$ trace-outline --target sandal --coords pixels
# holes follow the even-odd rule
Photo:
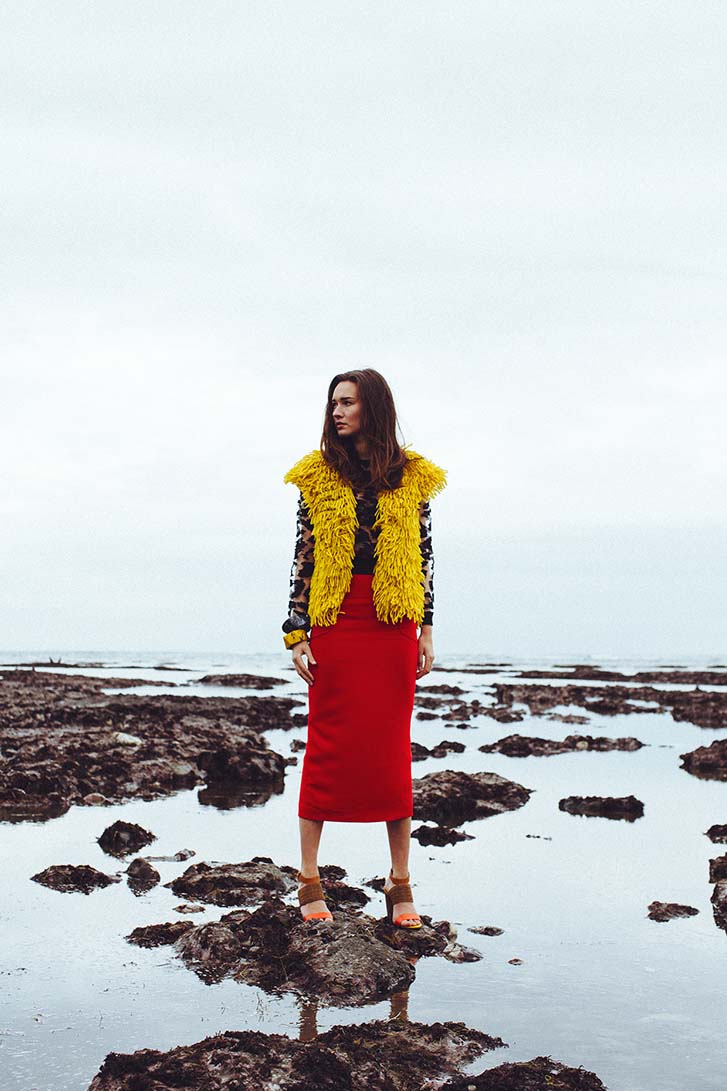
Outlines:
[[[320,882],[320,876],[305,877],[301,872],[298,872],[297,877],[300,883],[304,884],[298,889],[298,900],[301,908],[310,903],[320,900],[326,901]],[[302,916],[305,921],[317,919],[326,920],[334,920],[330,911],[327,910],[322,912],[317,912]]]
[[[409,882],[410,876],[408,875],[404,878],[395,878],[391,870],[388,878],[395,886],[390,890],[384,889],[387,909],[387,919],[395,926],[411,930],[420,928],[423,924],[418,913],[411,913],[401,914],[395,918],[394,911],[396,904],[407,902],[413,902],[413,896]]]

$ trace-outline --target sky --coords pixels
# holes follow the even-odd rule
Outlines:
[[[448,487],[433,500],[435,654],[577,657],[705,657],[727,663],[726,242],[727,13],[723,3],[549,0],[441,3],[99,2],[3,4],[0,26],[5,75],[0,111],[3,348],[0,363],[0,648],[281,652],[295,534],[296,489],[282,480],[292,462],[319,445],[328,382],[340,370],[376,367],[394,391],[403,442],[448,470]]]

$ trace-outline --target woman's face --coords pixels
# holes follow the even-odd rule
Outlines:
[[[331,408],[334,425],[339,436],[352,437],[361,431],[361,411],[362,407],[358,392],[358,384],[351,381],[343,381],[338,383],[334,389],[331,401]]]

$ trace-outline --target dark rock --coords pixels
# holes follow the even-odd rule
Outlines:
[[[288,893],[297,888],[295,869],[287,866],[280,868],[268,857],[259,856],[242,863],[212,865],[202,862],[190,866],[178,877],[164,885],[172,890],[176,895],[186,896],[196,901],[221,906],[252,905],[264,900],[272,894]]]
[[[292,709],[302,702],[292,698],[270,697],[217,698],[169,695],[104,694],[104,688],[139,685],[139,681],[26,670],[0,671],[0,820],[18,822],[63,814],[71,804],[102,805],[134,798],[152,799],[211,781],[205,802],[213,802],[218,788],[226,806],[234,796],[229,785],[236,784],[239,790],[235,805],[254,805],[282,790],[285,765],[283,758],[271,750],[260,733],[270,727],[293,727]]]
[[[137,858],[129,864],[126,872],[128,885],[135,894],[146,892],[151,889],[160,882],[160,873],[142,858]]]
[[[718,927],[727,932],[727,880],[721,879],[716,882],[713,888],[711,898],[714,920]]]
[[[408,959],[382,942],[375,936],[373,920],[364,916],[337,912],[332,922],[322,921],[304,922],[297,908],[286,905],[277,898],[271,898],[252,913],[238,911],[224,915],[219,921],[206,923],[182,936],[177,945],[180,958],[205,981],[218,981],[227,976],[272,992],[293,992],[332,1006],[366,1004],[385,997],[409,985],[416,975]]]
[[[241,688],[266,690],[282,684],[289,684],[290,679],[244,674],[224,674],[220,675],[210,674],[198,679],[196,684],[211,684]]]
[[[683,768],[693,775],[701,779],[723,781],[727,780],[727,739],[714,740],[709,746],[701,746],[692,751],[680,755]]]
[[[706,833],[706,837],[707,835],[713,843],[727,843],[727,825],[713,824]]]
[[[702,691],[697,688],[686,691],[658,689],[654,686],[644,685],[621,686],[615,683],[607,687],[583,685],[547,685],[514,683],[495,683],[493,687],[498,706],[511,706],[517,703],[524,703],[533,715],[546,715],[559,706],[580,706],[590,712],[605,715],[649,713],[668,710],[676,721],[682,721],[708,728],[727,726],[727,691]],[[670,681],[663,673],[658,676],[659,681]],[[536,677],[538,672],[528,672],[528,677]],[[727,676],[722,675],[722,686]],[[549,671],[545,677],[554,677]]]
[[[461,1076],[440,1085],[439,1091],[607,1091],[606,1087],[594,1073],[581,1067],[575,1068],[561,1064],[548,1056],[540,1056],[528,1061],[515,1063],[504,1063],[475,1076]]]
[[[709,861],[709,880],[711,884],[721,880],[727,879],[727,853],[720,857],[714,858]]]
[[[290,746],[291,751],[298,752],[305,751],[306,747],[306,741],[302,739],[292,739]]]
[[[511,734],[494,743],[482,745],[477,748],[483,752],[500,752],[509,756],[550,755],[583,750],[604,751],[614,750],[633,751],[640,749],[644,744],[632,737],[611,738],[606,736],[570,735],[563,740],[555,740]]]
[[[414,807],[414,817],[450,826],[516,809],[524,805],[528,800],[532,790],[495,773],[483,772],[472,774],[461,771],[444,770],[432,773],[413,781]]]
[[[632,795],[624,797],[572,796],[559,800],[559,809],[574,815],[595,816],[632,821],[643,816],[644,810],[643,802]]]
[[[503,934],[504,930],[495,926],[471,926],[468,930],[477,934],[489,936],[495,936]]]
[[[648,911],[647,915],[650,919],[661,922],[667,921],[676,918],[692,916],[698,914],[698,909],[687,905],[657,901],[652,901],[648,907]]]
[[[119,820],[106,828],[97,840],[100,847],[108,854],[120,858],[131,853],[136,852],[156,839],[155,835],[138,824]]]
[[[429,757],[439,758],[444,757],[450,752],[454,752],[461,753],[466,749],[465,745],[453,740],[443,740],[434,747],[430,749],[417,742],[412,741],[411,745],[413,761],[422,760]]]
[[[417,839],[422,846],[434,846],[441,847],[469,839],[474,839],[472,835],[452,828],[439,825],[431,826],[423,825],[412,831],[411,837]]]
[[[141,947],[148,948],[174,944],[179,937],[196,926],[190,921],[177,921],[138,927],[125,937],[127,941]]]
[[[372,1021],[359,1025],[335,1026],[310,1041],[300,1041],[281,1034],[265,1034],[259,1031],[226,1031],[189,1046],[179,1046],[167,1052],[142,1049],[132,1054],[109,1053],[90,1086],[88,1091],[136,1091],[172,1088],[202,1088],[206,1091],[249,1091],[274,1087],[280,1091],[401,1091],[437,1086],[444,1076],[457,1072],[487,1051],[507,1045],[500,1039],[454,1022],[427,1024],[395,1021]],[[581,1091],[597,1091],[585,1086]]]
[[[81,892],[88,895],[94,889],[105,887],[119,881],[120,877],[110,876],[89,865],[52,865],[31,877],[32,880],[60,892]]]

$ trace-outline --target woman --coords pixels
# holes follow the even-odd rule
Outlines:
[[[331,919],[319,880],[317,857],[323,821],[386,821],[392,867],[384,886],[388,919],[398,927],[421,928],[409,885],[408,862],[413,807],[410,730],[416,680],[430,672],[433,662],[433,565],[429,498],[446,486],[446,472],[415,452],[401,448],[396,438],[397,417],[392,393],[384,378],[372,368],[336,374],[329,386],[321,446],[298,461],[283,478],[299,487],[297,532],[288,617],[282,626],[296,671],[308,684],[309,717],[298,809],[301,847],[298,899],[304,919]]]

